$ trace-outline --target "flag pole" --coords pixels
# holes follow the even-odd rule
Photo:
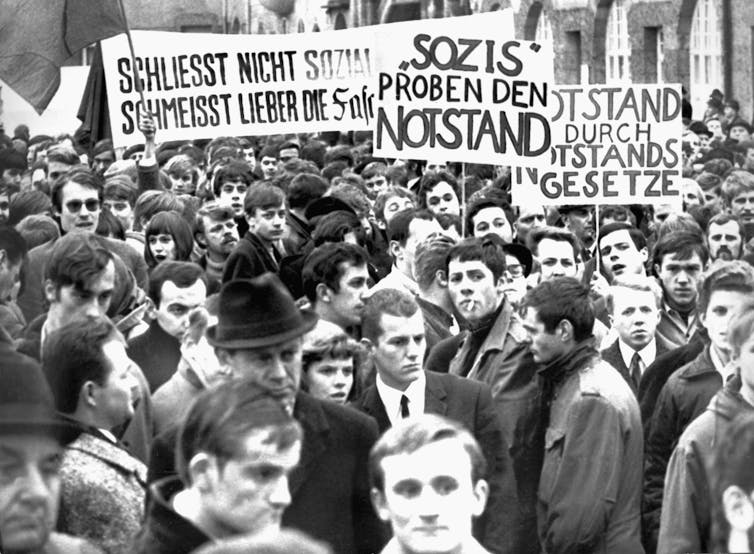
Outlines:
[[[149,113],[147,106],[141,81],[136,63],[136,59],[132,37],[126,14],[124,7],[123,0],[118,0],[118,2],[121,14],[125,27],[125,31],[128,43],[131,58],[133,75],[135,83],[135,87],[140,96],[140,100],[142,104],[144,112]]]
[[[461,213],[463,214],[461,218],[462,232],[461,234],[462,238],[466,238],[466,214],[467,210],[466,201],[465,162],[462,162],[461,169],[461,197],[462,209]]]

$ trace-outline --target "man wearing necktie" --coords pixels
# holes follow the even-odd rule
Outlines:
[[[662,300],[662,292],[659,286],[652,278],[636,275],[624,275],[616,277],[606,299],[608,312],[612,325],[612,330],[618,337],[609,347],[602,351],[602,358],[611,365],[620,373],[636,395],[644,371],[653,362],[656,357],[669,350],[669,345],[656,336],[655,332],[660,318],[660,308]]]
[[[371,352],[377,373],[375,383],[365,390],[355,407],[370,415],[376,420],[381,433],[407,419],[427,413],[445,416],[465,426],[480,444],[489,465],[490,498],[485,511],[476,523],[474,536],[490,551],[496,553],[521,552],[517,549],[516,520],[518,514],[516,488],[512,465],[488,385],[452,375],[424,371],[422,366],[426,345],[423,315],[414,298],[407,293],[393,289],[384,289],[376,292],[367,300],[362,319],[363,342]]]

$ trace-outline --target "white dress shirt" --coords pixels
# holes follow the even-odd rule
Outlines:
[[[425,401],[425,391],[426,377],[422,370],[418,379],[412,382],[405,391],[401,391],[386,384],[378,373],[376,377],[376,385],[379,396],[382,401],[389,419],[392,426],[402,420],[400,402],[404,394],[409,400],[408,404],[409,418],[424,413]]]
[[[653,338],[643,349],[638,352],[640,359],[640,370],[642,375],[648,366],[652,364],[656,357],[657,352],[656,339]],[[630,370],[631,364],[635,350],[620,339],[618,339],[619,350],[626,367]]]

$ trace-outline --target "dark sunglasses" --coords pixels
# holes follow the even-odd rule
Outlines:
[[[89,199],[83,202],[80,200],[72,200],[66,203],[65,205],[69,212],[73,213],[77,213],[81,210],[82,206],[86,206],[86,209],[90,212],[98,211],[100,208],[100,204],[99,200],[95,199]]]

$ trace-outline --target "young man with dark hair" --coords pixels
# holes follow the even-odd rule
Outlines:
[[[754,292],[754,268],[742,261],[719,262],[712,265],[699,281],[698,308],[700,323],[707,331],[709,343],[694,360],[678,369],[668,378],[661,391],[651,419],[647,427],[644,497],[644,527],[648,544],[652,545],[657,538],[667,464],[674,446],[686,427],[703,412],[711,399],[733,374],[735,369],[731,366],[731,345],[728,335],[728,324]]]
[[[460,215],[460,208],[458,188],[458,184],[454,176],[444,170],[440,172],[428,172],[421,178],[418,195],[420,208],[428,210],[435,214],[446,213],[454,215]]]
[[[472,433],[482,447],[490,471],[484,475],[492,484],[492,498],[484,517],[476,528],[475,536],[491,551],[497,553],[517,553],[517,535],[518,509],[513,469],[494,406],[490,389],[487,385],[450,375],[424,371],[422,366],[426,345],[422,313],[411,295],[394,289],[384,289],[373,294],[368,300],[363,317],[363,342],[371,352],[377,372],[376,383],[365,390],[356,406],[376,419],[381,433],[404,419],[427,413],[442,415],[463,424]]]
[[[239,237],[233,211],[230,207],[212,201],[205,204],[197,211],[194,221],[193,232],[194,242],[204,249],[204,253],[197,262],[204,269],[209,291],[214,292],[219,290],[222,280],[222,275],[226,261],[239,241]]]
[[[126,233],[132,232],[135,220],[134,208],[138,195],[138,189],[127,177],[123,176],[109,178],[105,183],[103,194],[102,207],[110,211],[122,224]]]
[[[676,231],[669,233],[658,240],[654,247],[653,254],[654,271],[661,283],[663,290],[663,306],[657,332],[665,341],[676,347],[686,344],[696,329],[698,316],[697,305],[697,284],[708,262],[708,251],[701,236],[691,232]]]
[[[511,224],[513,217],[513,210],[507,202],[496,198],[483,197],[470,203],[466,215],[466,222],[467,233],[476,237],[481,237],[489,233],[494,233],[501,237],[506,243],[511,243],[513,239],[513,230]]]
[[[394,537],[381,554],[434,554],[438,552],[453,552],[459,554],[485,554],[490,553],[472,535],[473,519],[482,515],[489,493],[489,486],[484,477],[487,464],[479,444],[463,426],[444,417],[428,414],[400,422],[381,437],[370,455],[370,471],[373,503],[380,518],[391,524]],[[452,483],[453,487],[443,487],[442,483]]]
[[[83,433],[66,448],[60,471],[62,481],[60,515],[57,528],[61,531],[86,538],[109,552],[127,552],[142,523],[146,488],[146,466],[127,452],[118,442],[112,431],[133,419],[139,387],[132,361],[126,355],[124,338],[107,318],[99,316],[78,319],[50,334],[44,345],[43,368],[54,395],[57,410],[82,426]]]
[[[308,173],[301,173],[293,178],[286,192],[288,211],[286,222],[288,231],[284,242],[286,251],[293,254],[298,253],[301,249],[311,238],[311,228],[305,215],[306,207],[312,202],[322,197],[329,188],[328,184],[321,176]]]
[[[354,330],[361,322],[362,311],[364,306],[364,296],[369,287],[369,276],[366,251],[359,246],[346,243],[326,243],[316,248],[306,257],[302,273],[303,289],[313,309],[320,319],[336,324],[345,331],[349,331],[353,334]]]
[[[272,185],[258,184],[248,190],[244,203],[244,209],[249,230],[241,239],[226,261],[222,279],[223,283],[236,279],[249,279],[267,272],[277,273],[282,255],[279,249],[281,245],[280,241],[284,238],[286,215],[285,195],[282,190]]]
[[[378,196],[388,188],[387,167],[384,163],[375,161],[366,165],[361,173],[361,176],[365,183],[370,200],[374,202]]]
[[[278,146],[267,145],[260,151],[259,158],[260,161],[259,166],[264,180],[272,179],[279,170],[280,152]]]
[[[220,204],[228,206],[233,209],[235,218],[240,219],[244,219],[244,198],[248,189],[251,185],[253,181],[253,176],[248,164],[240,160],[232,160],[219,166],[216,170],[213,176],[213,192],[215,197]]]
[[[600,260],[600,269],[610,284],[618,277],[625,275],[646,275],[646,265],[648,254],[646,239],[640,230],[626,223],[616,222],[603,225],[599,231],[597,254]]]
[[[374,214],[379,228],[385,230],[392,219],[396,214],[404,210],[416,208],[416,199],[414,194],[406,188],[399,186],[390,186],[378,195],[373,205]]]
[[[26,325],[26,321],[16,303],[11,292],[19,280],[22,265],[27,255],[27,247],[23,238],[16,230],[11,227],[0,224],[0,326],[14,339],[19,337]]]
[[[658,547],[658,552],[678,553],[708,551],[713,551],[711,527],[715,473],[715,455],[731,455],[730,446],[720,440],[733,425],[735,418],[740,415],[754,413],[754,366],[752,362],[754,327],[754,306],[750,297],[728,324],[728,333],[731,350],[731,360],[735,373],[714,396],[704,412],[691,422],[680,437],[668,464],[663,495]],[[736,450],[746,445],[735,444]]]
[[[446,270],[449,294],[456,311],[469,325],[469,331],[441,341],[434,348],[427,361],[428,368],[445,366],[450,374],[482,382],[491,387],[499,419],[502,423],[504,436],[511,449],[519,491],[520,521],[519,527],[522,552],[538,551],[536,540],[536,475],[529,468],[539,454],[533,447],[537,439],[537,398],[539,393],[534,378],[535,367],[527,353],[526,336],[520,320],[503,292],[506,255],[501,241],[496,237],[467,239],[451,248],[446,256]],[[450,364],[433,361],[435,355],[447,350],[450,343],[451,358]]]
[[[148,292],[153,306],[149,315],[152,319],[147,331],[128,342],[128,355],[139,365],[148,380],[150,391],[153,393],[174,374],[181,358],[181,345],[188,330],[191,312],[204,304],[207,294],[206,278],[201,267],[191,262],[168,261],[159,264],[152,273]]]
[[[393,288],[406,291],[414,295],[418,294],[418,289],[414,277],[414,258],[416,245],[431,235],[442,233],[442,228],[431,211],[424,210],[407,209],[395,215],[388,226],[387,233],[393,265],[389,274],[378,282],[371,290],[374,291],[386,288]]]
[[[594,312],[589,297],[589,290],[574,278],[557,277],[543,282],[528,292],[523,302],[524,324],[534,361],[540,366],[538,373],[542,382],[547,425],[544,456],[539,484],[537,510],[540,545],[547,552],[567,552],[575,546],[586,552],[641,552],[642,429],[638,405],[628,385],[609,364],[602,361],[593,343]]]
[[[131,552],[142,554],[163,554],[193,551],[204,544],[238,535],[259,535],[275,532],[280,529],[284,511],[290,503],[289,478],[299,461],[303,440],[301,427],[287,411],[278,391],[253,382],[231,381],[203,392],[192,404],[177,433],[176,458],[180,477],[169,477],[153,484],[150,503],[143,529]]]

